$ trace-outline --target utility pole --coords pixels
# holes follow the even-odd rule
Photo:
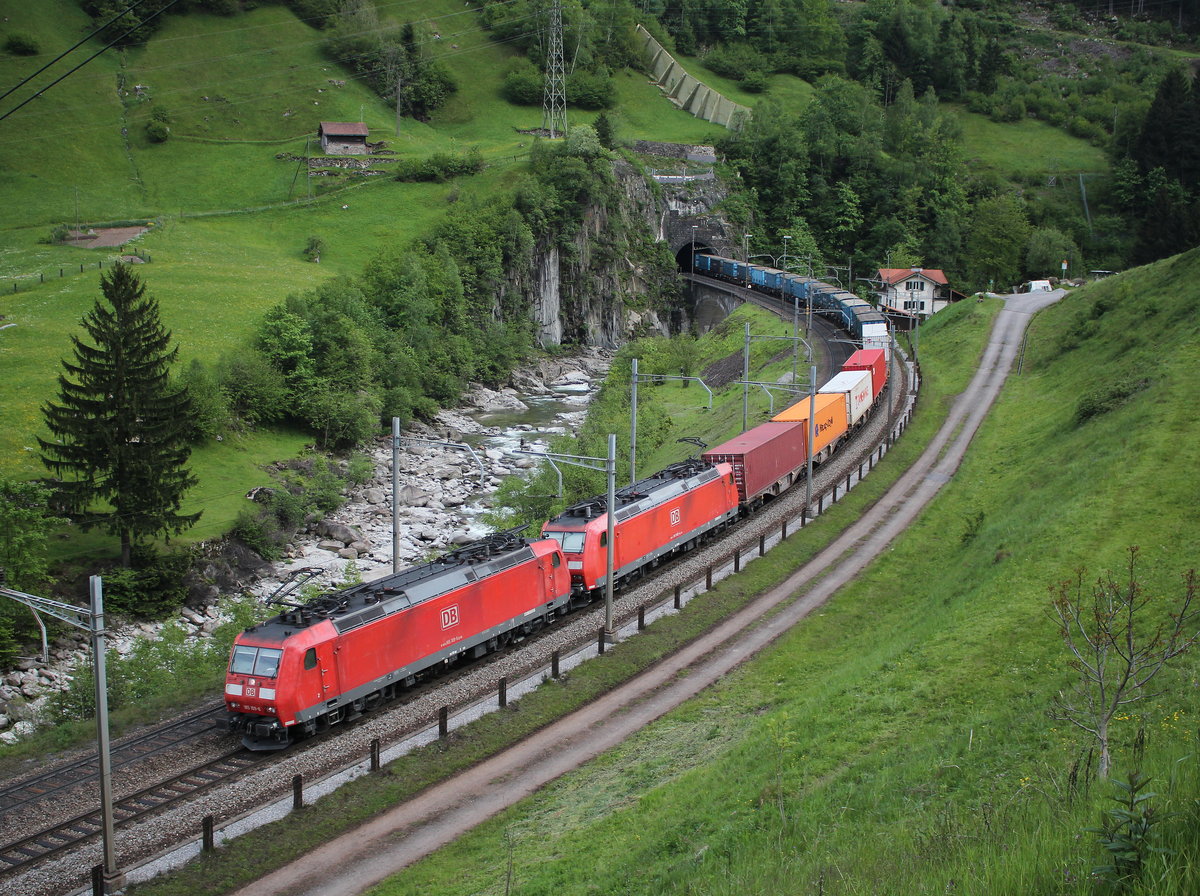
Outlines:
[[[93,576],[89,578],[90,609],[83,609],[67,604],[5,588],[4,571],[0,568],[0,596],[9,597],[29,607],[44,632],[45,628],[38,614],[39,610],[73,626],[89,632],[91,636],[94,666],[97,740],[100,780],[103,857],[103,893],[110,894],[122,892],[126,882],[125,875],[117,865],[110,751],[105,653],[105,632],[102,585],[101,577]]]
[[[563,58],[563,32],[560,0],[553,0],[550,10],[549,37],[549,49],[547,62],[543,114],[543,130],[547,131],[551,140],[566,136],[567,128],[565,90],[565,70]]]

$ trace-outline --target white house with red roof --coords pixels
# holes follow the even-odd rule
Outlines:
[[[917,268],[879,269],[877,273],[877,298],[880,309],[886,313],[924,319],[948,306],[955,300],[955,293],[950,287],[943,271],[935,269]]]

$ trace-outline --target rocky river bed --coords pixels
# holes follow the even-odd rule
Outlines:
[[[612,352],[587,348],[573,355],[541,361],[514,373],[504,389],[472,388],[460,408],[440,412],[431,423],[415,423],[403,431],[396,472],[399,522],[398,565],[403,569],[483,536],[489,530],[482,518],[491,497],[505,477],[533,469],[539,460],[513,453],[514,449],[545,450],[549,436],[574,430],[583,420],[595,385],[604,377]],[[370,448],[373,472],[369,479],[351,490],[341,508],[297,533],[286,547],[283,560],[272,565],[250,558],[235,579],[225,578],[225,588],[213,586],[205,601],[182,609],[176,619],[155,623],[126,623],[109,616],[108,644],[120,656],[131,652],[140,638],[156,638],[165,625],[178,625],[193,639],[205,639],[222,621],[221,600],[231,597],[271,595],[297,568],[321,569],[313,581],[330,587],[356,575],[368,581],[393,571],[392,483],[392,439],[388,435]],[[12,744],[35,730],[45,703],[52,694],[68,687],[77,664],[91,662],[86,633],[73,630],[59,635],[52,643],[47,663],[41,657],[23,658],[0,677],[0,743]]]

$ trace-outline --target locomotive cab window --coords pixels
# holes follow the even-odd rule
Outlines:
[[[259,648],[244,646],[235,646],[231,660],[230,671],[236,674],[254,675],[271,678],[276,677],[283,650],[268,648]]]
[[[266,648],[260,648],[255,662],[254,675],[271,678],[276,677],[282,655],[282,650]]]
[[[232,655],[230,669],[231,673],[242,674],[252,674],[254,667],[254,661],[257,654],[257,648],[240,646],[235,646]]]
[[[584,546],[584,533],[580,531],[548,531],[544,533],[546,537],[551,538],[559,542],[564,553],[582,553]]]
[[[317,663],[316,648],[309,648],[306,652],[304,658],[304,670],[310,670],[316,667]]]
[[[552,556],[552,567],[557,568],[561,566],[561,554],[555,552]]]

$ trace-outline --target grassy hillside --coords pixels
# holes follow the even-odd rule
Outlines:
[[[181,359],[213,362],[242,348],[265,309],[334,275],[355,275],[375,254],[425,233],[459,195],[489,195],[507,188],[524,170],[530,139],[516,129],[540,126],[541,108],[514,107],[499,97],[500,74],[513,51],[490,42],[470,10],[446,0],[420,5],[442,35],[437,51],[459,85],[458,94],[427,124],[405,119],[397,136],[393,110],[322,55],[321,34],[300,22],[282,5],[265,5],[239,17],[172,16],[147,46],[104,55],[6,120],[0,131],[0,186],[8,200],[0,210],[0,311],[7,324],[0,346],[7,381],[0,405],[0,474],[42,475],[32,436],[41,430],[40,407],[50,396],[80,319],[98,298],[98,263],[111,263],[118,250],[90,250],[45,243],[53,224],[141,221],[155,224],[135,245],[154,260],[139,270],[181,349]],[[359,120],[403,157],[478,148],[491,165],[483,174],[457,184],[402,184],[385,177],[362,181],[314,178],[310,187],[295,161],[275,158],[280,153],[302,154],[319,120]],[[193,457],[201,483],[188,502],[207,511],[189,539],[218,536],[235,516],[241,493],[261,479],[255,467],[301,447],[303,438],[284,433],[207,446]],[[711,140],[718,129],[674,109],[643,76],[619,75],[619,134],[628,139]],[[77,40],[87,23],[74,0],[48,0],[12,12],[7,28],[36,35],[44,55],[31,58],[0,54],[0,83],[13,84]],[[145,139],[144,125],[155,107],[170,111],[172,137],[157,146]],[[301,254],[309,236],[326,242],[320,266],[306,262]],[[30,134],[39,135],[35,145],[54,150],[30,152]]]

